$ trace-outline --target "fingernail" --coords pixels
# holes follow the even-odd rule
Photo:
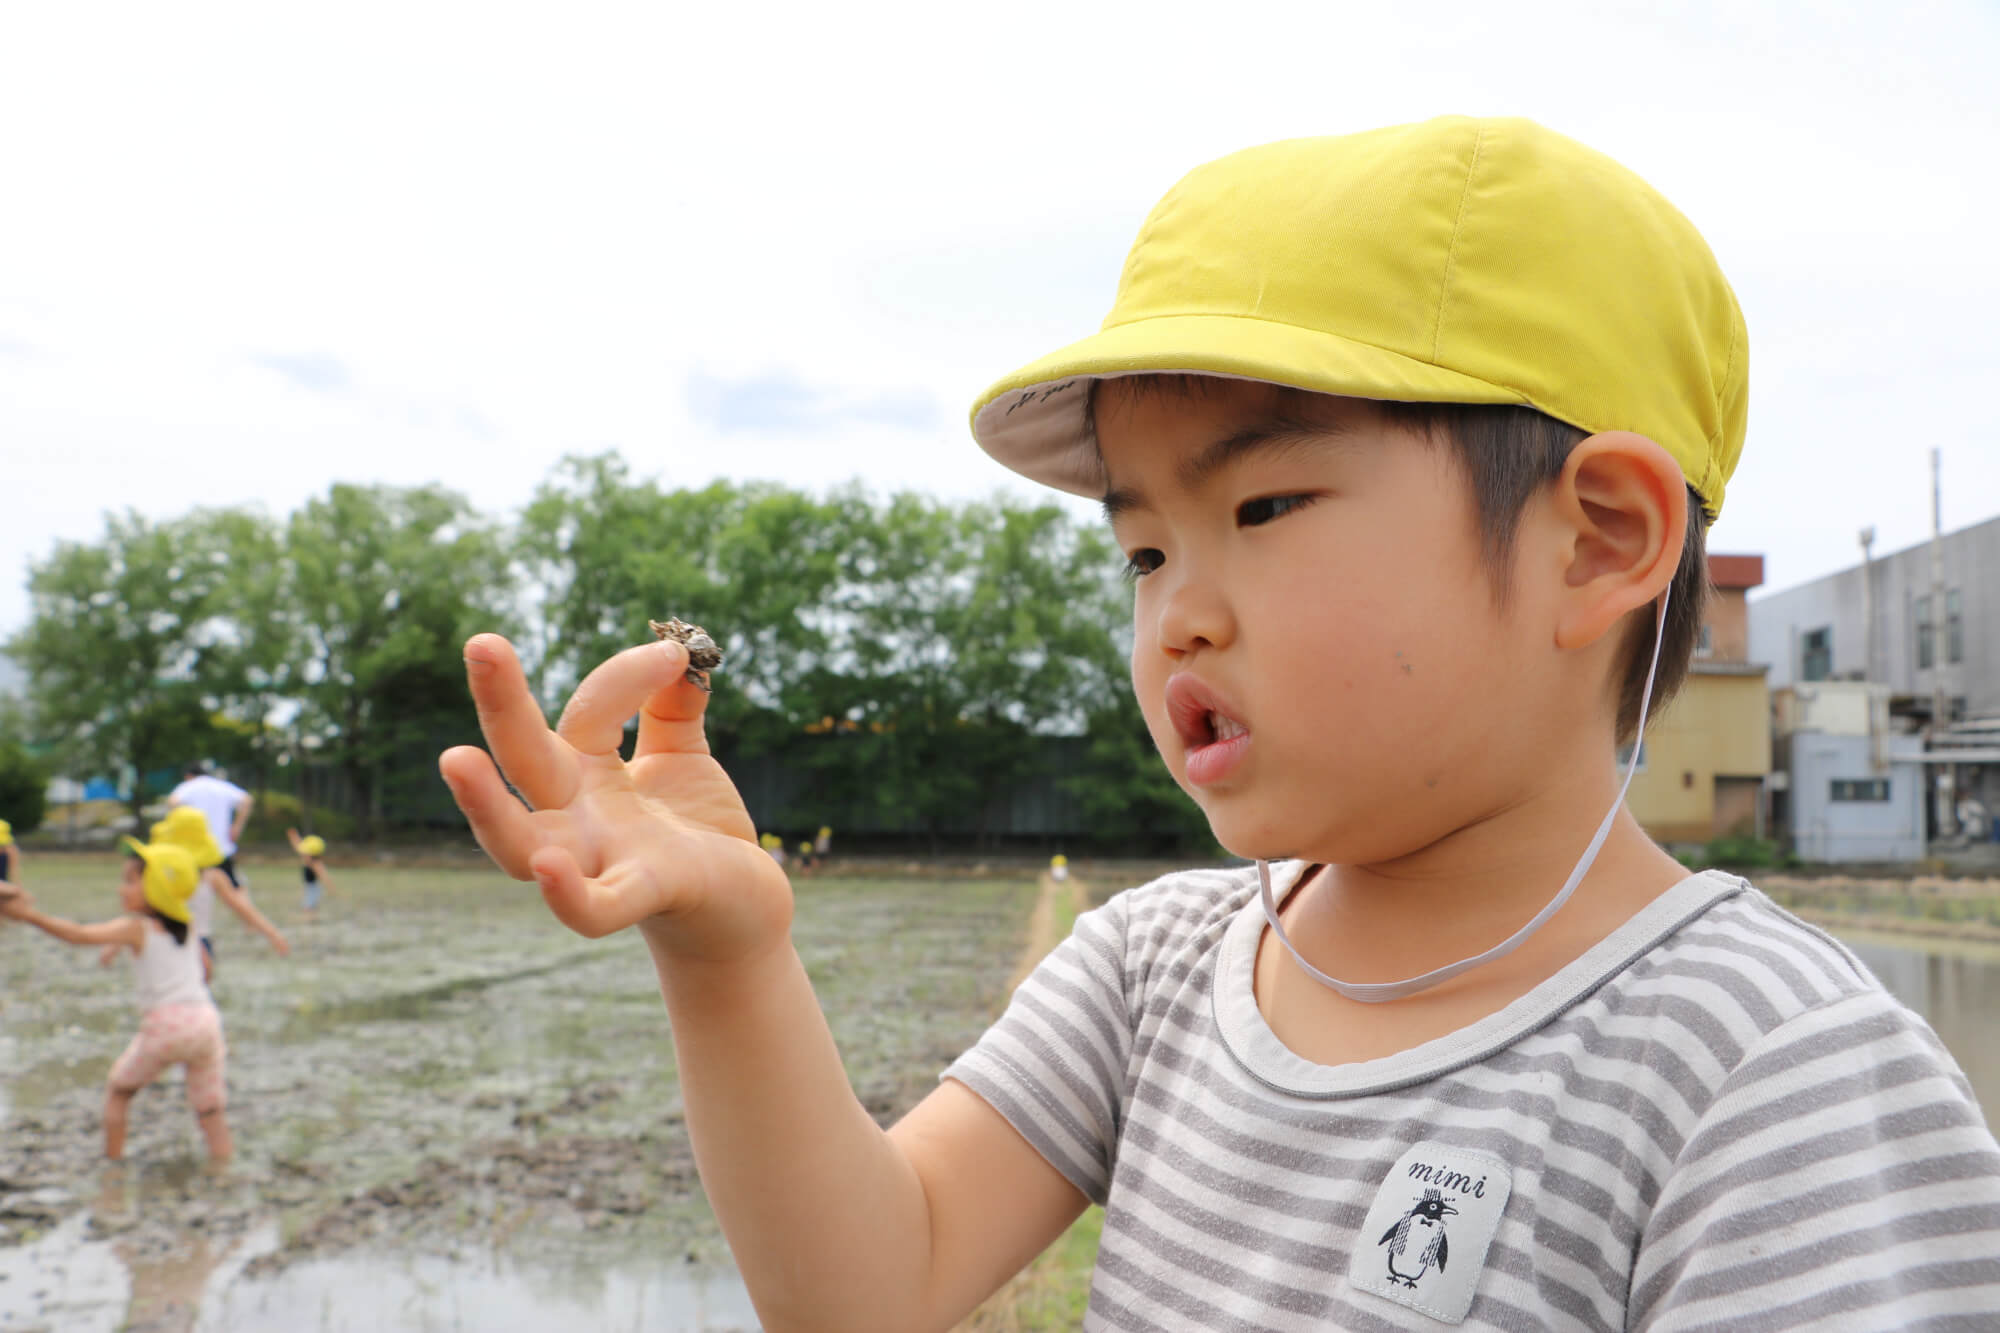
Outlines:
[[[469,674],[480,675],[489,673],[495,665],[486,659],[473,657],[468,655],[464,659],[466,668]]]

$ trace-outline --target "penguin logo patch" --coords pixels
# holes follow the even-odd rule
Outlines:
[[[1418,1203],[1384,1233],[1378,1243],[1388,1247],[1388,1276],[1413,1290],[1431,1266],[1444,1270],[1449,1258],[1449,1244],[1443,1220],[1447,1214],[1456,1214],[1459,1210],[1444,1202],[1440,1190],[1426,1189]],[[1399,1272],[1396,1265],[1398,1255],[1415,1264],[1414,1272]],[[1414,1227],[1416,1244],[1412,1245]]]
[[[1462,1323],[1474,1298],[1488,1248],[1501,1220],[1511,1185],[1507,1163],[1488,1154],[1421,1142],[1400,1158],[1379,1187],[1350,1260],[1349,1282],[1354,1286],[1447,1323]]]

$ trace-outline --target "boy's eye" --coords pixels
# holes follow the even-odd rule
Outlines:
[[[1128,558],[1123,571],[1126,580],[1135,580],[1158,569],[1163,562],[1164,557],[1159,550],[1151,548],[1143,548],[1132,553]]]
[[[1312,503],[1317,497],[1309,495],[1282,495],[1249,500],[1238,506],[1236,513],[1237,522],[1242,526],[1257,526],[1271,521]]]

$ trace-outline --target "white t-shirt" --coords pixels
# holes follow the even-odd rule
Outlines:
[[[236,807],[250,795],[247,791],[223,779],[206,775],[186,780],[173,789],[169,797],[170,804],[186,805],[198,810],[203,814],[216,841],[225,857],[233,855],[238,848],[231,834]]]

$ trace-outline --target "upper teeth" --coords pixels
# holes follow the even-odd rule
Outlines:
[[[1216,712],[1209,712],[1208,719],[1215,741],[1223,741],[1239,735],[1247,734],[1247,728],[1233,719]]]

